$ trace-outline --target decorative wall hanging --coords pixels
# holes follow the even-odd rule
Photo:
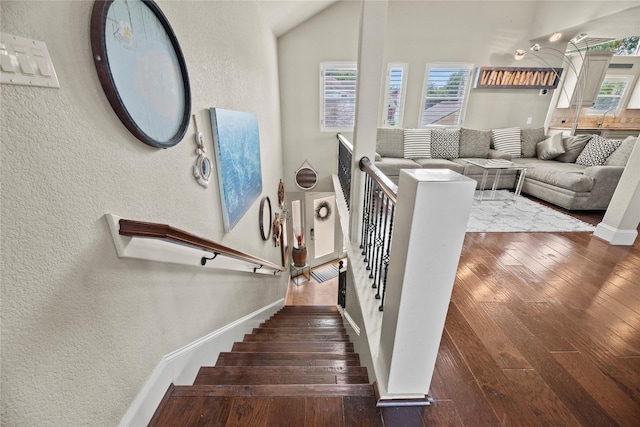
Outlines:
[[[260,203],[259,216],[259,226],[262,239],[266,241],[268,239],[271,232],[271,213],[272,215],[270,199],[267,197],[263,197]]]
[[[278,187],[278,201],[279,207],[282,211],[285,207],[285,193],[284,184],[282,180],[283,179],[280,179]]]
[[[510,67],[482,67],[477,69],[474,85],[474,88],[508,88],[529,89],[555,89],[558,85],[563,69],[559,68]]]
[[[282,231],[281,226],[281,222],[279,213],[275,213],[274,215],[273,228],[273,234],[274,246],[276,247],[280,246],[281,242],[281,233]]]
[[[187,130],[191,105],[190,85],[185,61],[175,35],[162,11],[152,0],[99,0],[94,3],[91,21],[91,41],[94,63],[103,89],[114,111],[128,130],[141,141],[153,147],[167,148],[175,145],[182,140]]]
[[[290,222],[288,221],[286,213],[282,213],[284,214],[280,218],[281,228],[281,232],[280,245],[281,249],[282,265],[286,267],[289,262],[289,253],[290,249],[289,240],[288,236],[291,235]]]
[[[316,186],[318,178],[317,176],[317,172],[313,169],[309,163],[305,161],[301,167],[296,171],[295,176],[295,182],[298,187],[304,190],[308,190],[312,189]]]
[[[195,136],[195,141],[197,145],[196,153],[198,157],[193,169],[194,176],[199,184],[206,188],[208,185],[212,170],[211,161],[205,155],[206,150],[204,144],[204,137],[203,133],[199,131],[195,115],[193,115],[193,120],[196,131]]]
[[[226,232],[230,231],[236,224],[262,192],[262,182],[258,120],[256,114],[214,108],[210,110],[215,153],[224,227]]]
[[[319,221],[325,221],[330,217],[332,212],[330,204],[325,200],[324,200],[317,204],[317,205],[314,212],[315,212],[315,218]]]

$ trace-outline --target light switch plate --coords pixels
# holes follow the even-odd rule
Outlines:
[[[49,53],[45,42],[33,40],[5,33],[0,33],[0,83],[54,88],[61,88]]]

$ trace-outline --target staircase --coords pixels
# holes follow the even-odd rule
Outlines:
[[[243,341],[234,343],[232,351],[219,354],[215,367],[202,367],[192,386],[170,386],[151,421],[149,426],[315,426],[383,426],[372,387],[369,383],[366,368],[360,366],[359,355],[355,353],[344,328],[341,315],[335,306],[287,306],[245,336]]]

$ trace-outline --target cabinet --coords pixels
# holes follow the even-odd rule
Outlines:
[[[563,89],[558,101],[557,108],[590,107],[594,105],[614,52],[589,51],[584,54],[584,60],[579,54],[570,59],[571,64],[565,75],[565,80],[563,85]]]

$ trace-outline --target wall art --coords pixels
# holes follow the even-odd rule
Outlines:
[[[193,173],[195,178],[200,185],[206,188],[208,187],[209,180],[211,176],[212,168],[211,162],[207,156],[205,155],[206,151],[204,144],[204,137],[203,132],[199,131],[195,115],[193,115],[193,119],[196,132],[195,135],[195,141],[197,146],[196,153],[198,156],[196,163],[193,168]]]
[[[229,232],[238,222],[262,193],[262,179],[258,120],[255,114],[222,109],[213,107],[210,111],[218,180],[219,184],[221,203],[225,232]]]
[[[94,61],[101,85],[114,111],[128,130],[141,141],[154,147],[167,148],[175,145],[182,140],[188,127],[191,105],[190,85],[185,61],[174,33],[166,18],[153,0],[99,0],[94,3],[91,20],[91,43]]]

